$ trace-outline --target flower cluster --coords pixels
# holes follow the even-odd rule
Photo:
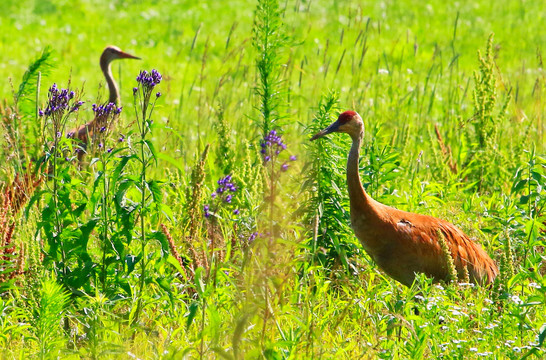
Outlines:
[[[247,248],[253,245],[253,244],[257,238],[263,236],[263,234],[259,234],[258,232],[253,232],[248,235],[246,234],[239,234],[239,240],[243,248]]]
[[[258,235],[258,233],[257,232],[253,232],[253,234],[252,232],[247,240],[247,242],[249,245],[253,243],[254,242]]]
[[[108,117],[112,117],[121,113],[122,109],[122,107],[118,107],[113,103],[109,103],[104,105],[99,105],[93,104],[92,107],[96,119],[107,119]]]
[[[95,116],[94,125],[94,131],[96,131],[98,136],[98,148],[103,150],[105,138],[104,132],[105,134],[114,120],[122,111],[122,107],[118,107],[115,103],[109,103],[101,105],[93,104],[92,107]],[[108,153],[112,152],[113,148],[108,148],[107,151]]]
[[[230,192],[235,192],[237,191],[237,187],[231,182],[232,178],[232,175],[228,175],[223,178],[219,179],[217,182],[219,186],[215,192],[213,192],[211,196],[214,198],[219,194],[221,195],[223,194],[227,194],[224,198],[224,202],[230,203],[232,198],[231,194],[227,193]]]
[[[217,180],[218,187],[211,195],[212,200],[214,203],[216,212],[223,204],[232,204],[233,197],[237,190],[237,186],[232,182],[232,178],[231,174]],[[208,205],[204,205],[204,215],[207,219],[213,214],[211,211],[211,206],[207,204]],[[239,209],[234,209],[233,212],[234,215],[238,215],[240,213]]]
[[[67,89],[59,89],[55,83],[49,88],[48,94],[48,99],[47,106],[45,110],[39,110],[39,116],[53,116],[58,115],[62,116],[67,110],[71,113],[76,111],[83,105],[84,101],[79,101],[73,102],[75,95],[74,91],[70,91]]]
[[[265,162],[271,161],[275,156],[279,155],[282,151],[286,149],[286,145],[284,144],[280,135],[277,135],[277,130],[271,130],[267,136],[263,140],[261,144],[261,153]]]
[[[278,155],[284,150],[286,150],[286,145],[283,141],[281,136],[277,134],[277,130],[271,130],[267,136],[263,140],[260,145],[261,145],[261,152],[264,162],[265,163],[274,162]],[[280,170],[283,172],[287,171],[290,165],[286,160],[280,167]],[[289,157],[289,161],[296,161],[297,157],[293,155]]]
[[[149,89],[149,90],[153,89],[156,85],[160,83],[162,79],[162,76],[157,70],[153,69],[149,74],[146,70],[142,70],[139,74],[136,79],[139,84],[145,89]],[[135,89],[133,93],[136,93]],[[158,97],[162,94],[158,93],[159,95]]]

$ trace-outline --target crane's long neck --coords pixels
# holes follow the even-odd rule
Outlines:
[[[357,211],[362,214],[362,211],[366,211],[371,209],[371,198],[365,191],[362,185],[359,174],[359,155],[363,134],[362,132],[358,135],[352,136],[352,145],[349,154],[347,164],[347,179],[348,189],[351,206],[351,211]]]
[[[119,100],[119,92],[118,87],[112,75],[110,61],[105,59],[101,59],[101,68],[105,77],[108,86],[109,92],[109,98],[108,102],[111,103],[118,104]]]

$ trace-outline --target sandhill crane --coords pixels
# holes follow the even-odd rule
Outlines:
[[[362,185],[359,174],[359,154],[364,132],[364,125],[360,115],[353,111],[345,111],[339,115],[337,121],[315,135],[310,140],[314,140],[334,132],[347,133],[352,137],[352,143],[347,162],[347,181],[350,203],[351,225],[363,248],[385,273],[406,286],[411,286],[417,273],[423,273],[437,281],[449,279],[447,258],[442,251],[439,238],[442,234],[452,255],[459,279],[462,279],[466,266],[471,282],[483,285],[492,283],[498,273],[496,265],[483,249],[454,225],[446,221],[429,216],[402,211],[377,202],[368,195]]]
[[[118,105],[120,96],[117,84],[113,78],[111,70],[111,62],[117,59],[140,59],[140,58],[127,53],[115,46],[110,45],[105,48],[100,58],[100,66],[106,80],[109,91],[109,96],[108,103],[112,103]],[[91,121],[67,133],[69,137],[77,139],[81,141],[81,146],[85,147],[89,141],[89,137],[93,135],[99,128],[110,125],[108,124],[101,124],[97,122],[98,118],[96,118]]]

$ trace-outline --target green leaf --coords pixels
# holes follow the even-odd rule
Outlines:
[[[34,205],[34,203],[38,202],[38,200],[40,200],[43,194],[48,193],[49,192],[45,190],[41,190],[34,193],[34,194],[30,199],[24,211],[24,218],[28,220],[30,208]]]
[[[43,73],[47,73],[52,66],[51,57],[52,59],[53,52],[50,46],[45,46],[40,56],[31,63],[27,69],[24,74],[18,90],[15,96],[15,102],[17,103],[21,98],[29,95],[35,92],[38,74],[39,72]]]
[[[543,344],[546,339],[546,323],[544,323],[541,328],[540,331],[540,333],[538,337],[539,342],[538,345],[539,347],[543,345]]]
[[[119,206],[123,206],[123,202],[126,193],[129,189],[134,183],[134,181],[130,179],[124,179],[119,183],[118,188],[115,194],[115,198],[116,202]]]
[[[531,176],[540,184],[546,184],[546,176],[543,175],[536,171],[531,171]]]
[[[135,156],[134,155],[131,155],[127,156],[122,156],[113,173],[112,174],[111,178],[113,183],[117,183],[118,180],[125,166],[126,166],[130,159],[135,158]]]
[[[205,285],[203,277],[203,269],[204,268],[200,267],[196,269],[194,276],[194,281],[198,294],[202,297],[205,291]]]
[[[135,269],[135,265],[140,261],[140,256],[137,256],[129,254],[125,256],[125,261],[127,268],[127,273],[130,274]]]
[[[162,203],[162,198],[161,189],[157,181],[156,180],[152,180],[147,182],[147,186],[152,195],[153,202],[158,205]]]
[[[81,231],[81,237],[83,241],[84,239],[85,244],[87,244],[89,237],[91,233],[95,227],[98,221],[97,217],[90,220],[84,225],[80,228]]]
[[[170,283],[169,282],[165,277],[161,277],[156,279],[157,284],[165,291],[170,293],[171,291]]]
[[[3,293],[10,290],[15,289],[16,289],[13,278],[10,280],[5,281],[1,283],[0,284],[0,293]],[[1,272],[4,274],[6,274],[6,272]]]
[[[181,265],[176,258],[169,254],[167,258],[167,262],[173,266],[180,274],[184,274],[185,272]]]
[[[162,213],[171,221],[174,221],[174,214],[172,210],[168,205],[164,204],[160,204],[160,208]]]
[[[175,167],[181,172],[184,173],[185,171],[181,164],[181,162],[166,154],[162,152],[161,152],[157,154],[157,158],[165,161],[169,163]]]
[[[199,307],[199,303],[197,301],[193,301],[189,308],[189,312],[187,316],[186,325],[186,329],[189,329],[197,313],[197,311]]]
[[[514,193],[519,191],[524,188],[527,184],[528,183],[528,179],[524,179],[519,181],[512,187],[512,192]]]
[[[87,205],[85,202],[81,204],[72,211],[72,213],[74,217],[79,218],[81,216]]]
[[[157,155],[155,148],[153,144],[150,140],[144,140],[144,144],[145,143],[147,147],[150,151],[152,155],[152,156],[156,162],[157,165],[157,158],[156,153]]]
[[[100,158],[96,157],[92,158],[89,164],[89,167],[91,167],[100,161]]]
[[[166,236],[163,232],[159,231],[153,231],[151,234],[150,239],[154,239],[159,241],[161,245],[162,251],[162,256],[166,256],[166,255],[170,254],[170,249],[167,237]]]

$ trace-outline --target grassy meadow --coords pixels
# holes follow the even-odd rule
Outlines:
[[[4,0],[0,2],[0,115],[2,120],[0,237],[0,358],[138,359],[332,359],[542,359],[546,352],[546,76],[544,68],[546,2],[540,1],[403,1],[245,0],[232,1],[84,0]],[[452,222],[477,241],[498,264],[501,273],[491,287],[474,286],[463,280],[437,284],[421,275],[409,289],[384,274],[365,252],[351,230],[345,168],[351,138],[337,134],[312,143],[310,137],[350,108],[360,113],[366,126],[359,173],[366,191],[376,200],[399,209],[438,217]],[[120,88],[122,113],[103,115],[114,124],[95,136],[82,163],[78,160],[76,141],[66,138],[68,131],[94,119],[93,104],[104,104],[109,94],[98,61],[105,46],[114,45],[142,60],[114,60],[112,72]],[[75,92],[65,110],[48,112],[53,86]],[[162,81],[136,81],[141,70],[160,72]],[[272,146],[261,144],[276,131]]]

